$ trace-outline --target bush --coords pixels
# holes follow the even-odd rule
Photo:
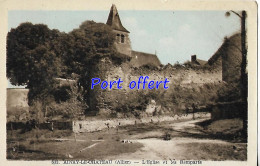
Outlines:
[[[152,70],[157,70],[158,68],[155,64],[149,63],[141,66],[140,67],[140,68]]]
[[[111,56],[112,63],[115,65],[120,65],[125,62],[129,62],[131,58],[129,56],[117,53],[113,54]]]
[[[52,102],[48,107],[50,111],[49,112],[48,116],[54,117],[52,116],[56,115],[61,115],[65,118],[72,119],[77,119],[85,114],[84,113],[84,112],[87,107],[87,105],[84,100],[82,89],[82,88],[77,86],[76,83],[70,83],[70,87],[68,91],[67,89],[67,93],[68,93],[70,98],[64,102],[56,103],[57,102]]]
[[[8,108],[7,106],[7,122],[24,121],[28,120],[29,114],[29,107],[10,107]]]
[[[178,61],[172,66],[175,68],[179,68],[183,67]]]
[[[57,103],[64,102],[67,100],[69,100],[70,96],[68,92],[71,90],[69,86],[60,86],[62,87],[57,87],[53,93],[53,95],[55,99],[55,100]]]
[[[221,86],[217,92],[218,98],[218,102],[226,102],[237,101],[242,99],[241,92],[241,86],[240,88],[239,84],[233,83],[229,83],[231,84],[225,84]]]

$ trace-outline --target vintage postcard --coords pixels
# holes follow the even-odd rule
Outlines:
[[[88,0],[72,1],[59,0],[51,1],[11,1],[0,1],[1,33],[1,68],[0,72],[1,86],[1,108],[2,112],[1,123],[1,162],[5,165],[204,165],[256,165],[257,161],[257,15],[257,3],[253,1],[179,1],[175,0],[111,1],[92,1]]]

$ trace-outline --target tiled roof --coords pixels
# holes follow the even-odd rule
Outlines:
[[[132,51],[131,55],[132,57],[131,63],[136,67],[137,67],[147,64],[151,64],[155,66],[160,66],[161,64],[161,63],[157,56],[154,54],[145,53],[136,51]]]

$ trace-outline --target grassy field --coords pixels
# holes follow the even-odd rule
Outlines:
[[[183,159],[190,159],[205,160],[209,160],[218,161],[227,160],[227,155],[228,157],[229,155],[228,160],[242,160],[242,161],[247,159],[247,150],[246,146],[242,145],[235,145],[235,146],[231,144],[221,144],[203,143],[188,143],[183,146],[183,149],[185,149],[183,153],[189,153],[189,156],[183,156]]]
[[[170,158],[181,159],[221,160],[246,160],[247,156],[247,145],[238,133],[242,130],[242,120],[238,119],[229,119],[212,122],[207,119],[203,120],[183,120],[172,122],[151,123],[123,126],[118,129],[112,128],[105,130],[94,132],[74,134],[72,131],[62,130],[51,131],[47,130],[34,130],[23,133],[18,130],[7,132],[7,159],[16,160],[30,160],[71,159],[83,159],[87,160],[98,159],[122,159],[144,159],[152,157],[151,159],[166,159]],[[124,140],[130,140],[126,143],[122,142]],[[165,139],[167,133],[169,139]]]
[[[11,136],[11,131],[8,131],[7,148],[7,158],[10,159],[38,160],[61,159],[64,159],[72,157],[75,159],[103,159],[109,155],[116,155],[118,154],[135,152],[139,148],[143,146],[139,143],[135,143],[127,144],[120,142],[124,138],[124,134],[120,134],[114,129],[109,129],[111,130],[89,133],[74,134],[70,131],[58,130],[53,132],[46,130],[34,130],[22,134],[18,133],[21,131],[14,131]],[[86,148],[92,145],[96,148]],[[13,148],[13,147],[15,147],[15,152]]]
[[[233,119],[226,119],[214,121],[208,120],[201,123],[198,123],[198,125],[203,127],[203,131],[210,136],[219,139],[226,140],[232,142],[242,142],[246,143],[247,141],[247,137],[245,134],[244,136],[242,131],[243,127],[243,122],[241,119],[235,118]]]

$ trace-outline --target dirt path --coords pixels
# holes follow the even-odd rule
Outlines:
[[[165,160],[174,159],[178,160],[183,159],[204,159],[208,160],[231,159],[235,160],[245,158],[245,150],[246,144],[238,143],[232,143],[220,140],[208,139],[199,139],[191,137],[184,137],[180,134],[181,135],[175,135],[171,140],[167,141],[163,140],[160,138],[136,139],[131,141],[141,143],[145,146],[134,153],[128,154],[123,154],[115,156],[110,156],[109,159],[133,159],[131,160],[138,159],[144,159]],[[167,126],[174,130],[175,132],[180,133],[199,134],[203,134],[199,127],[195,124],[208,119],[197,119],[199,120],[194,120],[176,123],[173,123]]]
[[[212,136],[205,132],[207,130],[196,124],[208,119],[205,119],[170,121],[153,122],[142,124],[123,126],[118,129],[113,128],[106,130],[94,132],[73,134],[66,137],[41,139],[43,142],[35,142],[27,138],[33,138],[33,132],[29,132],[22,135],[18,133],[18,136],[23,136],[24,140],[17,140],[19,148],[22,153],[13,154],[13,147],[18,146],[12,144],[10,140],[8,146],[8,158],[11,159],[37,159],[35,160],[64,158],[83,159],[91,160],[96,159],[110,159],[115,160],[119,159],[138,160],[146,159],[155,160],[182,160],[180,159],[189,160],[247,160],[247,144],[243,143],[233,143],[218,139],[213,139]],[[163,139],[166,133],[169,134],[171,139],[167,141]],[[220,123],[216,125],[221,128],[227,124]],[[52,133],[44,133],[47,135]]]

